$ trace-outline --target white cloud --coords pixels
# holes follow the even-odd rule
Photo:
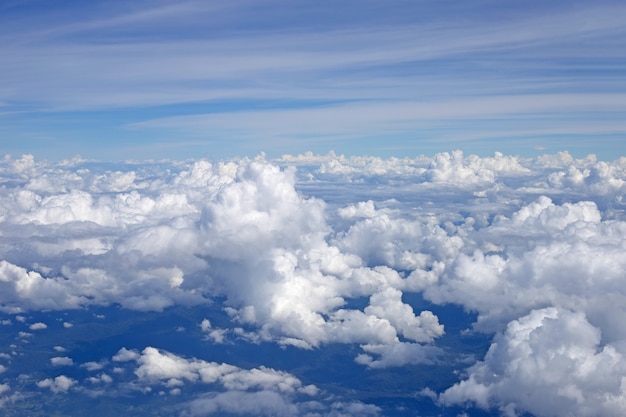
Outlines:
[[[47,329],[47,325],[46,324],[41,322],[36,322],[38,323],[34,323],[29,326],[29,329],[34,330],[38,330]]]
[[[555,205],[548,198],[542,197],[536,201],[524,206],[509,219],[501,217],[490,226],[480,231],[474,238],[503,247],[505,251],[498,253],[485,253],[480,249],[475,249],[469,254],[460,254],[451,264],[440,285],[428,288],[425,294],[436,302],[453,301],[479,312],[479,323],[486,328],[503,325],[512,318],[526,314],[532,309],[548,305],[558,305],[585,312],[595,321],[604,322],[607,327],[611,316],[623,314],[618,307],[618,300],[626,296],[626,288],[620,284],[620,276],[626,272],[626,264],[620,254],[623,250],[622,240],[625,235],[623,222],[614,220],[602,221],[597,206],[591,202],[566,203],[562,205]],[[626,335],[613,325],[605,328],[608,338],[621,338]],[[602,302],[608,298],[616,302]]]
[[[250,393],[246,392],[231,391],[228,392],[216,394],[208,398],[198,399],[191,402],[187,415],[190,416],[203,416],[224,413],[240,415],[249,415],[253,414],[261,416],[291,416],[298,415],[298,408],[293,404],[288,402],[279,394],[273,391],[263,391]]]
[[[69,357],[54,357],[50,359],[51,364],[54,366],[69,366],[73,365],[73,360]]]
[[[437,361],[437,358],[443,354],[443,349],[433,346],[426,346],[415,343],[408,343],[404,342],[387,345],[366,345],[361,347],[366,353],[358,355],[355,360],[357,363],[368,366],[370,368],[381,368],[396,367],[411,364],[432,364]],[[377,360],[371,355],[378,355]]]
[[[218,383],[228,390],[244,391],[251,390],[271,390],[283,393],[294,393],[299,392],[310,395],[314,395],[318,392],[314,386],[303,386],[301,381],[288,373],[262,367],[248,370],[229,365],[195,359],[190,360],[152,347],[147,347],[142,351],[141,355],[134,359],[138,365],[134,373],[140,381],[150,384],[161,383],[170,386],[174,386],[200,382],[208,384]]]
[[[278,163],[298,165],[299,169],[281,168],[261,157],[214,164],[204,161],[128,167],[121,171],[42,163],[25,158],[0,163],[7,179],[0,191],[0,309],[11,314],[115,304],[129,309],[158,311],[173,305],[194,305],[225,299],[223,307],[232,322],[217,327],[206,318],[198,324],[203,336],[216,343],[245,341],[272,342],[304,348],[320,348],[333,343],[360,344],[356,362],[373,369],[437,362],[443,356],[437,344],[445,329],[436,315],[409,302],[408,293],[420,293],[426,301],[440,305],[452,303],[478,315],[474,330],[496,333],[490,353],[467,372],[467,377],[439,397],[443,405],[471,400],[483,407],[496,406],[509,413],[527,411],[539,415],[597,408],[606,415],[625,409],[621,390],[626,318],[625,202],[626,158],[604,163],[593,157],[577,160],[567,153],[526,159],[499,154],[486,158],[454,152],[410,159],[303,155],[283,158]],[[303,406],[292,397],[316,392],[289,373],[262,367],[248,369],[183,357],[149,347],[141,352],[122,348],[111,360],[136,364],[135,375],[140,386],[160,385],[166,393],[193,383],[213,384],[223,390],[281,397],[286,409]],[[545,393],[559,400],[544,402],[521,372],[551,356],[560,360],[545,365],[552,380],[536,378]],[[602,382],[594,371],[580,373],[573,368],[608,362],[614,364]],[[218,393],[198,401],[206,410],[223,407]],[[569,333],[570,325],[581,329],[587,342]],[[552,347],[545,329],[562,336]],[[53,365],[71,364],[69,357],[56,357]],[[514,387],[530,390],[533,403]],[[82,365],[93,371],[104,363],[95,362]],[[107,384],[100,375],[91,382]]]
[[[492,406],[498,407],[507,415],[528,412],[538,416],[565,415],[596,416],[612,416],[620,414],[624,406],[623,382],[626,375],[626,363],[620,348],[612,345],[600,345],[601,331],[589,323],[583,313],[549,307],[541,310],[534,310],[528,315],[509,323],[505,332],[496,338],[484,360],[469,368],[469,377],[441,394],[440,399],[443,403],[462,403],[469,400],[484,408]]]
[[[301,402],[295,402],[272,391],[260,391],[251,393],[239,391],[231,391],[223,393],[214,393],[192,401],[183,416],[198,416],[217,415],[224,413],[239,415],[282,416],[317,416],[340,417],[363,416],[379,416],[381,410],[376,406],[359,402],[335,402],[328,404],[315,401]]]
[[[402,301],[402,292],[393,288],[387,288],[381,292],[372,295],[370,299],[370,305],[364,309],[365,313],[386,319],[405,337],[416,342],[432,342],[434,338],[441,336],[444,332],[444,328],[438,321],[437,317],[429,311],[422,311],[419,316],[415,316],[412,307]]]
[[[202,331],[204,332],[208,332],[212,327],[210,321],[207,319],[203,319],[200,325]]]
[[[90,361],[82,364],[80,366],[85,368],[89,371],[91,371],[100,370],[104,368],[105,364],[106,363]]]
[[[87,380],[93,384],[98,384],[102,383],[105,384],[109,384],[113,382],[113,378],[107,374],[106,373],[102,373],[95,377],[89,377]]]
[[[36,383],[39,388],[50,388],[51,391],[56,394],[59,393],[65,393],[73,386],[77,383],[77,381],[64,375],[61,375],[54,378],[48,378],[41,380]]]
[[[135,360],[140,357],[139,353],[134,350],[130,350],[125,348],[121,348],[112,358],[113,361],[118,362],[125,362],[133,360]]]

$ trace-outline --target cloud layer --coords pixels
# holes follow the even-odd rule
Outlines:
[[[471,404],[512,416],[528,412],[538,415],[615,415],[626,410],[626,397],[622,381],[626,377],[625,284],[626,221],[625,217],[626,159],[599,162],[593,155],[579,161],[564,153],[527,159],[499,154],[484,159],[458,151],[406,159],[304,154],[270,161],[262,157],[215,163],[198,161],[110,166],[77,160],[54,164],[36,161],[29,155],[0,162],[0,309],[24,324],[23,340],[51,330],[50,322],[26,321],[24,314],[46,310],[69,310],[114,304],[130,310],[159,311],[175,305],[199,306],[218,302],[230,321],[227,325],[203,321],[197,325],[210,343],[265,342],[306,349],[321,349],[332,344],[358,345],[355,363],[373,369],[440,363],[451,355],[439,342],[448,328],[431,310],[414,308],[406,296],[417,293],[434,305],[454,304],[477,316],[471,331],[495,335],[489,352],[464,371],[462,378],[437,396],[439,406]],[[283,371],[262,367],[246,370],[235,366],[194,359],[146,346],[142,351],[122,349],[110,360],[119,366],[135,363],[136,389],[158,386],[177,396],[188,383],[220,387],[188,404],[187,415],[219,413],[247,414],[248,404],[257,404],[268,415],[313,415],[319,405],[327,415],[348,415],[361,406],[361,415],[376,414],[379,410],[364,404],[302,399],[320,395],[319,388]],[[65,374],[37,380],[36,385],[59,395],[79,387],[81,382]],[[106,386],[116,379],[102,361],[80,365],[95,373],[89,383]],[[50,366],[64,371],[80,364],[64,353],[50,358]],[[11,395],[11,384],[5,384],[1,395]]]

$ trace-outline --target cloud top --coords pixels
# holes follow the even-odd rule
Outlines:
[[[625,410],[621,379],[626,377],[624,331],[626,212],[626,158],[600,162],[593,156],[578,160],[565,153],[530,159],[498,154],[485,158],[456,151],[407,159],[304,154],[271,161],[264,157],[218,162],[198,161],[111,165],[74,161],[59,163],[40,162],[29,156],[0,162],[0,309],[14,317],[23,339],[38,338],[46,324],[25,322],[29,312],[115,305],[131,310],[161,311],[175,305],[196,306],[218,301],[226,317],[222,324],[204,319],[196,331],[210,343],[268,342],[291,348],[321,349],[334,343],[355,346],[354,365],[376,370],[463,360],[447,350],[448,322],[413,300],[417,297],[432,306],[454,305],[477,317],[470,331],[494,335],[489,352],[466,369],[463,377],[437,395],[439,405],[472,404],[506,414],[565,415],[576,410],[582,415],[614,415]],[[141,350],[121,349],[111,358],[116,367],[132,367],[137,381],[178,395],[186,384],[206,384],[221,389],[190,404],[190,415],[212,412],[245,413],[247,402],[276,403],[278,408],[267,408],[267,414],[305,413],[298,396],[316,397],[320,389],[284,371],[261,366],[249,369],[184,357],[149,345]],[[37,386],[63,394],[79,383],[64,375],[40,379]],[[115,380],[101,362],[84,363],[85,372],[103,370],[89,383],[105,387]],[[74,366],[70,355],[51,359],[52,366]],[[227,408],[227,401],[240,397],[242,409]]]

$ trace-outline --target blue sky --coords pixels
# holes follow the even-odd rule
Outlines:
[[[496,151],[525,156],[567,150],[578,158],[592,152],[609,161],[626,153],[626,22],[626,6],[619,2],[561,1],[550,2],[478,1],[236,1],[222,2],[194,1],[6,1],[0,7],[0,153],[58,160],[75,156],[107,160],[251,156],[263,151],[271,157],[308,151],[324,154],[331,150],[349,155],[410,156],[462,149],[467,153],[490,155]]]

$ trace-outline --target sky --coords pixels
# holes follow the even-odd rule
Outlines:
[[[320,417],[610,417],[626,415],[626,76],[626,5],[616,1],[271,1],[5,1],[0,2],[0,414],[39,417],[54,415],[197,417],[205,416]]]
[[[305,152],[408,157],[458,149],[487,157],[497,151],[528,157],[568,150],[577,159],[593,153],[606,160],[625,154],[626,86],[625,80],[626,6],[618,1],[389,1],[261,1],[235,0],[227,2],[189,1],[83,1],[5,0],[0,6],[0,153],[16,156],[27,154],[53,161],[74,157],[111,161],[161,159],[254,157],[262,152],[271,157]]]

